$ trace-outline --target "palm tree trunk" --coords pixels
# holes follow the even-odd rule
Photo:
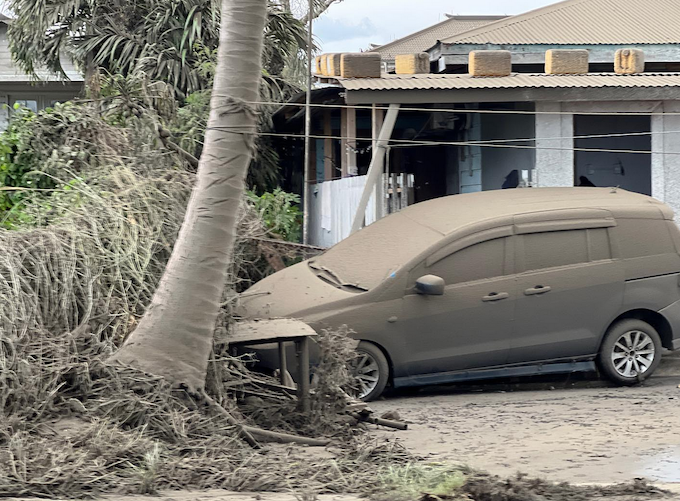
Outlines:
[[[245,187],[245,180],[252,153],[257,123],[256,115],[251,104],[257,100],[261,73],[261,59],[267,0],[222,0],[220,42],[208,124],[195,186],[179,236],[151,304],[143,318],[122,347],[112,358],[114,362],[132,365],[147,372],[164,377],[172,383],[194,392],[203,390],[210,351],[221,298],[234,245],[238,210]]]

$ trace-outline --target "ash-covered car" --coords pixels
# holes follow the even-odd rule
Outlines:
[[[368,226],[313,259],[294,265],[255,284],[240,301],[239,314],[249,318],[297,317],[317,330],[347,325],[355,332],[360,356],[356,369],[362,385],[361,397],[370,400],[380,395],[387,385],[402,387],[502,377],[597,370],[618,384],[635,384],[649,377],[660,362],[662,348],[680,348],[680,233],[668,206],[652,198],[618,189],[588,188],[532,188],[456,195],[419,203]]]

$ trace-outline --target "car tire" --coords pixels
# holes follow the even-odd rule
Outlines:
[[[599,366],[606,377],[617,384],[626,386],[637,384],[650,377],[660,363],[662,352],[662,346],[660,336],[652,326],[642,320],[634,319],[625,319],[613,324],[606,333],[598,358]]]
[[[357,378],[360,386],[357,397],[364,401],[372,401],[379,397],[383,392],[389,380],[390,373],[389,364],[382,350],[375,345],[369,342],[361,341],[355,350],[357,354],[356,362],[352,365],[352,371]]]

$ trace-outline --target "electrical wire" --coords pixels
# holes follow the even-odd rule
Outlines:
[[[499,139],[471,141],[466,142],[471,145],[482,145],[488,143],[530,142],[533,142],[538,140],[545,141],[553,141],[569,139],[577,140],[578,139],[592,139],[607,138],[630,137],[635,137],[662,134],[680,134],[680,131],[665,131],[653,132],[616,133],[573,136],[567,136],[531,138]]]
[[[645,150],[612,149],[592,148],[568,148],[544,146],[517,145],[473,142],[467,141],[424,141],[401,139],[389,139],[390,147],[403,147],[406,145],[414,147],[423,146],[476,146],[490,148],[543,150],[593,152],[610,153],[639,154],[680,155],[680,152],[665,152]],[[304,139],[306,135],[300,134],[261,132],[240,132],[232,130],[226,130],[219,127],[213,127],[211,129],[222,130],[236,134],[259,134],[259,136],[299,139]],[[359,138],[343,136],[325,135],[310,135],[310,139],[351,140],[373,141],[371,138]],[[573,136],[553,139],[554,140],[565,139],[571,139]],[[536,141],[534,139],[524,141]],[[578,136],[573,138],[578,140]]]
[[[418,112],[466,114],[489,114],[512,115],[543,115],[614,116],[680,116],[680,112],[628,112],[624,111],[620,112],[574,111],[547,111],[513,110],[495,110],[436,108],[412,107],[405,107],[401,106],[399,112]],[[334,104],[312,104],[308,105],[313,108],[342,109],[371,110],[389,110],[388,106]],[[269,101],[253,101],[247,103],[252,105],[285,107],[286,106],[306,108],[306,103],[281,102]]]

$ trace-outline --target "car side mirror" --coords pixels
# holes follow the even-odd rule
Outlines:
[[[437,276],[433,275],[426,275],[419,278],[416,282],[416,290],[419,294],[428,295],[444,295],[445,289],[445,281],[441,278]]]

